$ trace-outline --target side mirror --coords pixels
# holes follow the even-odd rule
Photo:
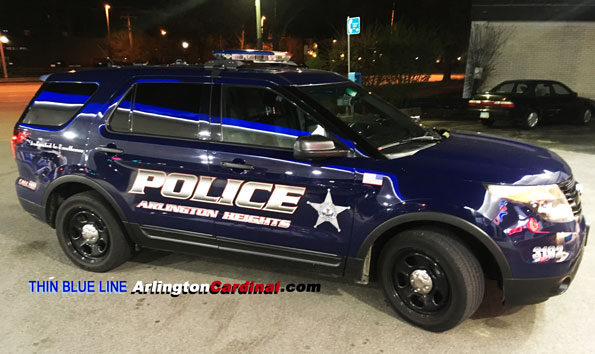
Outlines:
[[[575,91],[571,92],[571,96],[574,97],[578,97],[578,96],[577,92],[573,92]]]
[[[339,157],[347,157],[350,151],[348,150],[337,148],[334,141],[326,137],[319,135],[311,135],[307,136],[302,136],[297,138],[294,145],[294,157],[298,159],[310,160],[317,159]]]

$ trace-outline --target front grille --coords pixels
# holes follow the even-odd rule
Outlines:
[[[580,198],[580,194],[576,187],[577,183],[572,177],[562,182],[558,183],[558,185],[561,190],[565,195],[567,200],[571,207],[575,216],[577,217],[581,214],[582,210],[581,202]]]

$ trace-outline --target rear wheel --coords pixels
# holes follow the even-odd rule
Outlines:
[[[484,292],[484,280],[481,266],[471,252],[453,236],[439,231],[422,229],[412,229],[400,233],[387,243],[381,253],[378,266],[381,285],[388,300],[399,314],[408,321],[427,330],[438,332],[453,328],[473,314],[481,303]]]
[[[537,112],[535,111],[529,111],[525,116],[523,123],[524,128],[528,129],[532,129],[536,127],[539,123],[540,122],[540,118]]]
[[[128,260],[132,255],[133,248],[126,238],[124,231],[117,218],[109,206],[98,193],[91,191],[73,195],[64,201],[58,209],[56,217],[56,231],[59,243],[65,253],[73,263],[86,270],[97,272],[103,272],[115,268]]]

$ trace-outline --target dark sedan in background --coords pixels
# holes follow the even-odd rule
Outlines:
[[[588,99],[580,97],[565,85],[557,81],[545,80],[514,80],[500,83],[488,92],[475,95],[469,102],[469,109],[476,112],[482,123],[491,127],[496,121],[507,120],[519,124],[528,129],[532,129],[540,124],[552,122],[586,124],[591,123],[592,115],[595,110],[595,103]]]

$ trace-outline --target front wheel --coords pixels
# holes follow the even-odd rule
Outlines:
[[[585,125],[589,124],[591,122],[592,118],[592,111],[590,108],[586,108],[579,117],[579,123]]]
[[[56,231],[59,243],[64,252],[73,263],[86,270],[97,272],[104,272],[114,268],[127,261],[132,255],[132,247],[126,237],[123,229],[117,218],[109,206],[97,192],[84,192],[70,197],[63,202],[58,209],[56,217]]]
[[[386,244],[381,253],[378,266],[380,283],[388,300],[402,317],[413,324],[430,331],[439,332],[453,328],[473,314],[479,306],[483,298],[484,290],[484,280],[481,266],[470,250],[453,236],[443,232],[427,229],[411,229],[398,234]]]

